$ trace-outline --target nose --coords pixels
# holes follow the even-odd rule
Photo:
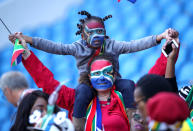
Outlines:
[[[101,75],[100,78],[101,81],[104,81],[105,79],[104,75]]]
[[[141,118],[137,121],[140,122],[142,124],[144,124],[144,122],[142,118]]]
[[[46,114],[47,113],[46,110],[43,110],[42,114],[41,112],[41,117],[44,117]]]
[[[93,37],[96,39],[99,39],[99,37],[97,36]]]

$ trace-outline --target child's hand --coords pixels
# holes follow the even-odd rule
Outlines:
[[[20,32],[16,32],[14,35],[14,39],[19,39],[20,44],[22,44],[25,49],[29,49],[28,48],[27,44],[24,38],[23,37],[22,33]]]
[[[23,37],[22,33],[20,32],[16,32],[14,35],[14,39],[19,39],[20,44],[22,44],[22,45],[25,49],[25,50],[22,55],[24,59],[26,59],[30,56],[31,52],[29,50],[26,42],[24,38]]]
[[[158,34],[156,39],[158,43],[159,42],[163,39],[165,39],[169,41],[173,39],[171,38],[175,38],[179,36],[179,33],[174,29],[171,28],[167,29],[162,33],[159,35]]]
[[[171,38],[177,38],[179,35],[179,31],[178,33],[175,29],[169,28],[168,31],[168,36]]]
[[[16,35],[20,33],[22,36],[22,33],[21,32],[17,32],[14,34],[10,34],[8,38],[9,38],[9,39],[14,45],[16,38],[17,40]]]
[[[21,39],[25,39],[23,38],[23,34],[21,32],[17,32],[14,34],[10,34],[9,37],[8,37],[10,41],[14,44],[16,39],[17,39],[17,37],[20,37]],[[19,39],[20,38],[18,38],[18,39]]]
[[[179,33],[174,29],[170,28],[166,30],[162,33],[162,38],[168,40],[172,40],[170,39],[175,38],[179,36]]]
[[[32,39],[33,38],[25,35],[24,36],[21,32],[17,32],[14,34],[9,35],[9,37],[8,37],[11,42],[14,43],[15,43],[15,41],[17,38],[18,34],[22,37],[23,41],[24,39],[26,43],[32,44],[33,43]]]
[[[10,41],[14,44],[16,39],[14,34],[10,34],[8,38],[9,38]]]
[[[167,29],[162,33],[158,35],[157,34],[156,40],[157,42],[161,42],[162,39],[171,40],[173,38],[179,37],[178,36],[179,34],[175,29],[169,28]]]

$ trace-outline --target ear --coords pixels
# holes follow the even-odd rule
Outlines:
[[[7,87],[6,90],[7,93],[11,94],[12,92],[12,90],[11,89]]]
[[[4,90],[4,95],[6,96],[10,94],[11,92],[11,88],[10,90],[7,86]]]
[[[7,88],[6,86],[3,90],[4,96],[7,92]]]

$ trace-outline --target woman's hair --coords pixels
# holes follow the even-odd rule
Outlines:
[[[81,11],[77,13],[81,15],[86,15],[87,17],[83,19],[78,20],[81,22],[77,24],[78,29],[79,29],[76,33],[76,35],[79,35],[83,33],[84,25],[86,23],[90,21],[91,20],[95,20],[101,23],[104,27],[105,29],[104,21],[105,21],[110,18],[112,18],[112,15],[105,16],[104,18],[96,17],[98,16],[93,16],[89,13],[86,11]],[[105,37],[108,38],[108,36]]]
[[[47,101],[48,101],[49,95],[39,90],[35,91],[32,91],[34,92],[28,94],[24,97],[19,105],[17,112],[15,121],[13,125],[10,130],[11,131],[26,131],[28,126],[30,126],[29,119],[30,113],[33,106],[37,99],[41,97],[42,98],[46,100]],[[56,112],[60,110],[58,109],[60,108],[56,107],[54,112]]]
[[[163,77],[158,75],[152,74],[148,74],[143,76],[138,80],[138,81],[136,85],[137,85],[137,89],[138,87],[141,91],[143,96],[144,96],[144,100],[146,101],[150,98],[156,94],[160,92],[172,92],[172,87],[168,81]]]

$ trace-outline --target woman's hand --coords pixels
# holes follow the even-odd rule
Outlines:
[[[169,59],[173,61],[175,61],[177,55],[178,49],[173,43],[172,45],[172,52],[169,54],[167,59]],[[179,45],[178,42],[177,44]],[[179,47],[179,46],[178,45],[178,47]]]
[[[175,76],[175,63],[179,48],[179,38],[178,37],[174,39],[178,45],[178,49],[172,42],[172,50],[169,54],[167,58],[167,64],[166,69],[165,78],[174,78]]]

